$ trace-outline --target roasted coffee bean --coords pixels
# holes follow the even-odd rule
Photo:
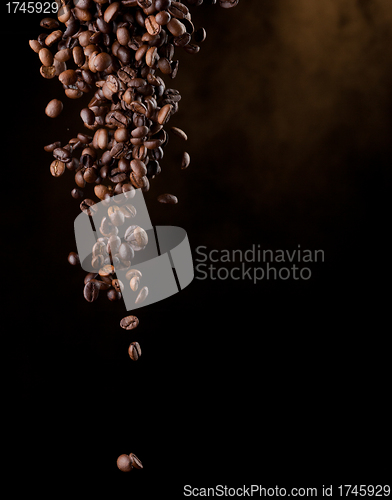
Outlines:
[[[158,123],[163,124],[165,124],[168,120],[170,118],[170,114],[173,108],[174,107],[170,104],[167,104],[163,106],[158,113],[157,118]]]
[[[55,160],[51,163],[50,167],[50,171],[51,173],[54,177],[58,177],[64,174],[65,170],[65,163],[61,161],[57,160]]]
[[[135,304],[138,304],[144,302],[148,295],[148,289],[145,285],[140,291],[136,299]]]
[[[141,355],[141,351],[140,344],[137,342],[132,342],[129,347],[128,350],[129,355],[132,360],[135,361],[139,359]]]
[[[181,168],[182,169],[187,169],[190,164],[191,159],[189,154],[186,152],[184,152],[182,157]]]
[[[96,207],[94,207],[95,203],[96,202],[90,199],[86,199],[81,202],[80,207],[81,210],[88,215],[91,216],[96,212]]]
[[[111,283],[116,292],[118,292],[122,293],[124,286],[122,282],[118,279],[116,279],[112,280],[112,283]]]
[[[83,108],[80,113],[80,115],[84,123],[85,123],[88,125],[93,125],[95,120],[95,116],[92,110],[88,108]]]
[[[110,264],[105,264],[99,271],[99,275],[103,277],[106,277],[111,275],[114,274],[115,268],[114,270],[114,266]]]
[[[110,301],[114,301],[121,300],[122,296],[121,292],[119,292],[114,289],[109,289],[107,292],[107,296]]]
[[[140,277],[136,276],[133,276],[130,280],[130,287],[133,291],[137,291],[139,287],[140,281]]]
[[[173,134],[182,139],[185,141],[189,140],[188,139],[188,137],[186,133],[181,129],[177,127],[171,127],[171,132],[172,130]]]
[[[76,265],[80,264],[80,262],[78,254],[75,252],[70,252],[68,256],[68,262],[72,265]]]
[[[139,277],[139,280],[142,276],[142,274],[139,270],[135,269],[130,269],[128,272],[127,270],[126,277],[129,281],[130,280],[134,277],[136,276]]]
[[[113,226],[117,226],[118,227],[124,224],[125,218],[124,214],[123,213],[118,206],[117,208],[116,206],[116,210],[115,210],[109,214],[110,221]]]
[[[167,24],[166,26],[170,32],[173,36],[177,37],[184,34],[186,31],[185,25],[182,22],[175,18],[172,18]]]
[[[76,200],[83,198],[84,194],[80,189],[75,188],[71,191],[71,195],[74,199],[78,199]]]
[[[86,283],[86,284],[84,288],[84,295],[85,299],[89,302],[91,302],[95,301],[98,297],[99,293],[99,289],[97,285],[91,280]]]
[[[237,6],[239,2],[239,0],[219,0],[219,5],[224,8],[231,8]]]
[[[120,322],[120,327],[126,330],[132,330],[136,328],[139,324],[139,319],[135,316],[131,315],[123,318],[122,319]],[[139,468],[141,467],[136,467]]]
[[[121,454],[117,459],[117,466],[120,471],[127,472],[131,471],[133,468],[132,462],[131,458],[127,455],[125,454]]]
[[[167,204],[177,204],[178,202],[178,200],[176,196],[169,194],[166,193],[166,194],[159,195],[158,198],[157,198],[160,203]]]
[[[124,261],[131,261],[134,257],[134,251],[131,245],[127,242],[124,242],[120,244],[118,251],[119,257]]]
[[[207,35],[206,30],[202,27],[201,26],[194,34],[194,38],[196,43],[201,43],[205,41]]]
[[[73,70],[71,69],[63,71],[59,76],[59,79],[62,84],[67,86],[76,84],[77,78],[77,73]]]
[[[142,469],[143,467],[142,463],[138,457],[134,454],[132,452],[129,456],[131,460],[132,466],[136,469]]]

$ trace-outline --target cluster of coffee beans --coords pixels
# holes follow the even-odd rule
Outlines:
[[[151,180],[161,172],[161,162],[169,136],[165,126],[178,109],[181,98],[179,91],[166,85],[164,78],[174,79],[178,73],[179,61],[175,56],[176,48],[191,54],[197,54],[206,36],[204,28],[195,29],[188,6],[200,6],[204,0],[177,1],[171,0],[58,0],[59,8],[57,19],[44,18],[39,25],[47,31],[28,43],[37,54],[41,63],[40,74],[47,79],[58,78],[68,99],[78,99],[89,93],[94,93],[88,105],[80,110],[80,116],[87,131],[81,132],[64,144],[59,140],[43,148],[54,156],[49,170],[54,177],[61,177],[67,170],[73,173],[76,186],[70,194],[79,201],[81,210],[89,215],[93,214],[95,204],[92,192],[87,197],[85,191],[90,189],[97,199],[108,206],[107,214],[102,219],[99,229],[102,235],[92,249],[92,267],[97,271],[88,273],[84,280],[84,297],[90,302],[96,300],[101,290],[105,291],[110,301],[121,299],[124,284],[116,278],[115,269],[130,267],[134,252],[144,248],[148,241],[146,232],[140,226],[130,225],[121,241],[116,228],[135,215],[135,207],[128,202],[120,206],[111,204],[110,199],[120,194],[131,200],[136,189],[149,190]],[[124,471],[143,468],[140,461],[133,453],[118,457],[117,467]],[[51,118],[56,118],[62,113],[64,106],[60,99],[53,99],[46,105],[45,114]],[[138,291],[142,275],[137,269],[129,269],[125,275],[132,290]],[[119,323],[124,330],[132,330],[140,324],[137,316],[127,316]],[[240,0],[205,0],[208,4],[229,8],[236,6]],[[137,360],[141,354],[139,342],[132,342],[128,350],[131,360]],[[157,198],[160,203],[177,204],[177,197],[166,192]],[[148,296],[148,287],[142,287],[136,298],[136,303],[142,302]],[[180,167],[185,170],[190,165],[190,155],[184,150]],[[171,127],[171,132],[186,142],[187,133],[176,127]],[[67,258],[72,265],[79,265],[79,256],[72,251]]]

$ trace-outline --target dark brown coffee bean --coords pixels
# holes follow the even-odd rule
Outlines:
[[[219,0],[219,5],[224,8],[231,8],[237,6],[239,2],[239,0]]]
[[[59,75],[59,79],[62,84],[67,86],[76,84],[77,78],[77,74],[74,70],[70,69],[64,71]]]
[[[141,354],[141,350],[140,346],[138,342],[132,342],[129,347],[128,351],[130,358],[134,361],[138,360],[140,358]]]
[[[80,264],[80,262],[78,254],[75,252],[70,252],[68,256],[68,261],[70,264],[75,266],[76,265]]]
[[[122,319],[120,322],[121,329],[122,328],[126,330],[132,330],[136,328],[139,324],[139,319],[135,316],[131,315],[123,318]]]
[[[179,19],[183,19],[189,14],[189,10],[185,5],[180,2],[175,1],[171,1],[171,6],[167,9],[170,14],[175,18]]]
[[[80,111],[80,115],[84,123],[88,124],[89,125],[93,125],[95,120],[95,116],[92,110],[88,108],[84,108]]]
[[[162,26],[166,25],[171,19],[171,16],[169,12],[165,11],[159,11],[155,16],[156,23]]]
[[[162,125],[166,123],[170,117],[171,112],[173,108],[174,107],[170,104],[166,104],[160,109],[157,116],[157,120],[159,124],[163,124]]]
[[[97,285],[91,280],[86,283],[86,284],[84,288],[84,295],[85,299],[89,302],[91,302],[95,301],[98,297],[99,293],[99,289]]]
[[[170,33],[176,37],[183,35],[186,31],[185,25],[182,22],[175,18],[172,18],[167,24],[166,26]]]
[[[40,26],[47,29],[55,29],[59,27],[59,22],[55,19],[47,17],[45,18],[43,18],[40,22]]]
[[[187,169],[190,164],[191,159],[189,154],[186,152],[184,152],[182,157],[181,168],[182,169]]]
[[[111,284],[115,290],[117,292],[118,292],[122,293],[124,286],[122,282],[118,279],[114,279]]]
[[[57,160],[55,160],[51,163],[50,167],[50,171],[51,173],[54,177],[58,177],[64,174],[65,170],[65,163],[61,161]]]
[[[96,202],[92,200],[87,198],[88,199],[83,200],[80,205],[80,209],[85,213],[90,216],[92,216],[96,211],[97,210],[95,206],[94,208],[95,203]]]
[[[166,193],[165,194],[159,195],[157,199],[160,203],[169,204],[177,204],[178,202],[178,200],[176,196]]]
[[[107,291],[107,297],[110,301],[114,301],[121,300],[122,296],[121,292],[119,292],[114,289],[111,289]]]
[[[156,22],[155,17],[156,16],[150,15],[145,20],[145,27],[148,33],[151,35],[155,36],[159,34],[161,30],[161,25]]]
[[[51,51],[49,49],[45,48],[41,48],[38,54],[41,62],[44,66],[52,66],[54,61],[53,55]]]
[[[131,453],[129,456],[131,460],[132,466],[136,469],[142,469],[143,467],[142,463],[135,454]]]
[[[195,41],[197,44],[201,43],[205,41],[207,35],[206,30],[202,27],[201,27],[194,33],[194,37]]]
[[[173,134],[182,139],[185,141],[189,140],[187,135],[182,129],[175,127],[171,127],[171,132],[172,130]]]
[[[55,30],[45,38],[45,44],[46,46],[50,46],[57,42],[62,38],[63,34],[64,33],[60,30]]]
[[[118,457],[117,462],[117,466],[120,471],[127,472],[131,471],[133,469],[132,462],[131,458],[127,455],[123,454]]]
[[[80,189],[75,188],[71,191],[71,195],[74,199],[78,199],[76,200],[83,198],[84,194]]]

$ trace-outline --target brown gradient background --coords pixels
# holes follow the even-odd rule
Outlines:
[[[392,4],[386,0],[241,0],[239,7],[229,10],[205,6],[193,10],[194,25],[207,28],[207,39],[198,55],[180,54],[179,76],[166,84],[181,91],[180,111],[169,123],[187,131],[191,166],[184,172],[179,167],[183,143],[173,136],[165,151],[161,175],[153,180],[146,198],[153,225],[179,225],[187,230],[192,249],[204,244],[209,249],[244,249],[254,244],[266,249],[324,249],[327,261],[311,265],[312,279],[306,282],[290,281],[194,281],[184,292],[139,312],[141,323],[135,332],[122,332],[118,326],[125,307],[103,299],[89,305],[82,297],[84,273],[66,263],[67,252],[74,250],[73,221],[79,212],[78,203],[68,195],[74,185],[69,172],[57,180],[49,175],[50,156],[42,151],[42,145],[58,140],[65,142],[82,130],[79,111],[84,101],[66,101],[62,117],[52,121],[42,113],[48,100],[63,96],[60,83],[40,78],[38,57],[28,48],[28,40],[40,34],[39,16],[23,16],[6,18],[8,27],[2,31],[3,46],[15,43],[15,52],[5,50],[5,67],[12,66],[12,78],[3,78],[4,105],[8,101],[5,174],[4,258],[12,276],[4,304],[12,319],[6,326],[13,341],[9,357],[7,410],[13,450],[11,466],[17,477],[15,488],[21,488],[26,469],[32,473],[31,491],[50,492],[48,477],[59,476],[59,484],[78,485],[89,495],[108,481],[112,499],[124,494],[145,498],[165,494],[181,499],[184,485],[202,486],[251,484],[299,486],[386,483],[387,477],[381,450],[385,449],[386,356],[389,211],[392,120]],[[147,467],[142,471],[123,475],[114,467],[118,454],[134,451]],[[130,362],[126,349],[132,340],[139,340],[144,354],[137,364]],[[155,197],[169,191],[180,199],[178,206],[161,206]],[[22,244],[15,234],[17,227],[23,233]]]

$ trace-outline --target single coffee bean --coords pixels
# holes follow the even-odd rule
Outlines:
[[[121,292],[115,290],[115,289],[111,289],[107,291],[107,296],[110,301],[114,301],[121,300],[122,296]]]
[[[51,173],[54,177],[58,177],[64,174],[65,170],[65,163],[61,161],[57,160],[55,160],[51,163],[50,167],[50,171]]]
[[[54,59],[52,53],[49,49],[45,48],[41,48],[38,54],[41,62],[44,66],[52,66],[54,61]]]
[[[59,27],[59,22],[55,19],[47,17],[45,18],[43,18],[40,22],[40,26],[47,29],[55,29]]]
[[[83,200],[80,205],[80,209],[85,213],[90,216],[91,216],[96,212],[97,208],[97,207],[93,206],[95,205],[95,201],[92,200],[87,198],[88,199]]]
[[[135,469],[142,469],[143,467],[142,463],[138,457],[134,454],[132,452],[129,456],[132,464]]]
[[[112,285],[116,292],[122,292],[124,288],[124,286],[121,280],[117,279],[113,279],[115,280],[112,280]]]
[[[70,252],[68,256],[68,262],[72,265],[78,265],[80,262],[78,254],[75,252]]]
[[[67,86],[76,84],[77,78],[77,74],[73,69],[69,69],[64,71],[59,75],[59,79],[62,84]]]
[[[131,458],[127,455],[125,454],[121,454],[117,459],[117,466],[120,471],[127,472],[131,471],[133,469],[132,462]]]
[[[135,225],[130,225],[125,232],[124,239],[131,244],[134,250],[139,250],[145,247],[148,243],[148,238],[147,234],[145,230],[139,226]]]
[[[91,280],[86,283],[86,284],[84,288],[84,295],[85,299],[89,302],[91,302],[95,301],[98,297],[99,293],[99,289],[97,285]]]
[[[163,106],[158,113],[157,119],[158,123],[162,124],[162,125],[166,123],[170,117],[170,114],[173,108],[174,107],[170,104],[167,104]]]
[[[137,304],[141,303],[147,298],[148,294],[148,289],[145,285],[140,291],[136,299],[135,304]]]
[[[146,175],[147,173],[147,168],[144,162],[140,160],[136,159],[135,159],[130,162],[130,166],[132,170],[136,175],[141,177]]]
[[[190,164],[191,159],[189,154],[186,152],[184,152],[182,157],[181,168],[182,169],[187,169]]]
[[[139,359],[141,355],[141,350],[140,346],[138,342],[132,342],[129,347],[128,350],[129,355],[132,360],[135,361]]]
[[[105,277],[109,276],[114,273],[115,270],[113,265],[109,264],[104,265],[99,271],[99,275],[103,277]]]
[[[182,22],[175,18],[172,18],[167,24],[166,26],[170,33],[176,37],[183,35],[186,31],[185,25]]]
[[[182,139],[185,141],[189,140],[188,139],[188,137],[186,133],[181,129],[177,127],[171,127],[171,132],[172,130],[173,134]]]
[[[123,318],[122,319],[120,322],[121,329],[122,328],[126,330],[132,330],[136,328],[139,324],[139,319],[135,316],[131,315]]]
[[[93,125],[95,120],[95,116],[92,110],[88,108],[84,108],[80,111],[80,115],[84,123],[85,123],[88,125]]]
[[[111,224],[114,226],[118,227],[123,225],[125,220],[125,217],[123,213],[119,208],[120,207],[115,207],[118,209],[114,211],[109,215],[109,216]]]
[[[76,200],[83,198],[84,193],[80,189],[75,188],[71,191],[71,195],[74,199],[78,199]]]
[[[239,2],[239,0],[219,0],[219,5],[224,8],[231,8],[237,6]]]
[[[135,276],[138,276],[140,279],[142,276],[142,274],[139,270],[135,269],[130,269],[126,274],[126,278],[130,280]]]
[[[158,198],[157,198],[160,203],[169,204],[177,204],[178,202],[178,200],[176,196],[169,194],[161,194],[163,195],[159,195]]]
[[[130,281],[130,287],[133,291],[137,291],[139,287],[140,280],[139,276],[133,276]]]
[[[60,30],[55,30],[45,38],[45,45],[50,46],[57,42],[62,38],[63,34],[64,33]]]

